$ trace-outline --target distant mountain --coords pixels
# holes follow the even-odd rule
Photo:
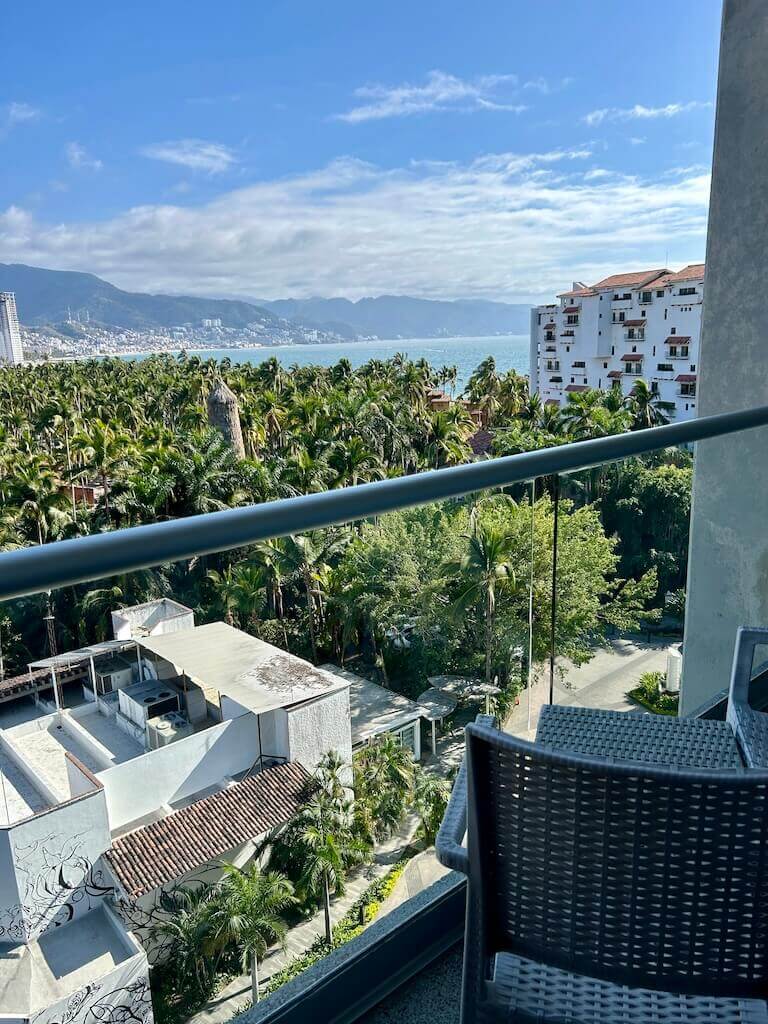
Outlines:
[[[354,302],[341,298],[296,300],[256,301],[280,316],[295,320],[309,327],[345,333],[349,336],[372,335],[387,339],[402,337],[477,336],[501,333],[527,333],[530,325],[530,306],[480,300],[439,301],[389,295],[372,298],[364,298]]]
[[[68,309],[74,314],[88,312],[89,320],[108,325],[138,330],[181,325],[187,323],[198,325],[203,318],[221,318],[223,327],[238,328],[259,320],[268,324],[278,321],[274,313],[247,302],[137,293],[124,291],[91,274],[38,268],[19,264],[0,264],[0,291],[15,291],[20,321],[31,326],[60,323],[67,319]]]
[[[382,339],[527,333],[530,306],[478,300],[435,301],[402,296],[383,296],[352,301],[341,298],[299,300],[253,301],[160,295],[124,291],[92,274],[0,263],[0,290],[16,292],[20,321],[29,326],[62,324],[70,312],[83,318],[86,310],[91,322],[138,331],[189,324],[199,325],[202,319],[221,318],[223,328],[241,328],[258,321],[268,330],[277,329],[280,317],[306,329],[327,332],[351,339],[374,335]]]

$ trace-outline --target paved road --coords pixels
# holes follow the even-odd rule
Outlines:
[[[651,671],[666,671],[666,652],[670,643],[668,639],[650,641],[621,637],[611,641],[607,649],[599,651],[591,661],[578,668],[566,659],[559,659],[556,665],[555,688],[555,703],[625,711],[638,709],[625,695],[634,687],[642,674]],[[534,740],[540,707],[549,700],[549,670],[533,684],[530,699],[530,729],[527,690],[521,694],[520,703],[505,722],[505,731]]]

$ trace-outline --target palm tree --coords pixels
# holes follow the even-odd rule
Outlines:
[[[463,614],[473,608],[483,609],[484,623],[485,679],[488,684],[492,683],[493,671],[493,644],[497,594],[514,584],[514,572],[511,560],[514,550],[513,537],[497,526],[484,522],[478,515],[474,528],[467,538],[467,550],[459,558],[448,561],[444,568],[448,584],[456,587],[452,608],[456,615]]]
[[[79,456],[81,467],[80,473],[91,471],[99,477],[104,491],[104,501],[105,509],[109,514],[109,490],[110,478],[127,468],[129,464],[129,455],[132,447],[130,435],[120,427],[107,424],[98,418],[89,423],[87,430],[79,433],[72,440],[72,450]]]
[[[433,845],[446,810],[451,791],[451,784],[446,778],[433,772],[426,772],[419,766],[415,774],[414,803],[421,822],[421,834],[428,845]]]
[[[209,991],[213,978],[212,963],[208,954],[210,947],[210,904],[212,890],[210,886],[203,885],[194,887],[180,886],[163,894],[163,908],[166,914],[150,928],[151,940],[157,943],[179,976],[194,977],[198,994],[205,995]]]
[[[320,895],[323,901],[326,940],[330,945],[333,936],[330,908],[331,894],[343,895],[346,871],[353,865],[364,861],[368,851],[366,844],[355,834],[355,822],[353,804],[348,798],[340,774],[342,765],[337,755],[330,751],[322,760],[315,775],[316,791],[297,818],[291,833],[301,851],[302,867],[300,884],[305,891],[313,895]]]
[[[260,997],[258,965],[271,944],[284,941],[288,927],[282,915],[295,901],[293,886],[283,875],[273,872],[262,872],[257,863],[253,862],[245,870],[228,863],[223,865],[224,875],[216,887],[208,920],[210,942],[213,947],[221,949],[233,944],[241,955],[243,968],[250,972],[253,1003],[258,1002]]]
[[[368,805],[372,814],[374,832],[380,837],[392,833],[402,821],[413,786],[414,776],[414,762],[410,751],[388,734],[359,751],[354,760],[355,778],[354,785],[356,800]]]
[[[661,400],[658,395],[651,391],[646,382],[642,379],[635,382],[627,398],[627,406],[632,416],[631,430],[645,429],[669,423],[669,418],[667,414],[674,411],[674,404]]]

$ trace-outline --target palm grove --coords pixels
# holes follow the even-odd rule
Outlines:
[[[430,403],[430,388],[454,385],[456,370],[398,357],[353,368],[345,359],[331,367],[283,368],[274,357],[260,364],[206,361],[183,354],[129,362],[115,359],[0,369],[0,547],[7,549],[329,489],[458,464],[473,457],[469,440],[477,428],[468,410],[478,410],[493,438],[493,455],[502,455],[664,423],[667,411],[641,380],[627,399],[618,390],[578,392],[561,408],[542,404],[515,372],[499,374],[489,358],[471,376],[462,400],[439,412]],[[0,615],[0,637],[7,675],[46,652],[50,641],[44,618],[50,607],[59,650],[106,638],[109,609],[169,594],[194,608],[200,622],[221,619],[315,662],[354,660],[354,668],[411,697],[425,688],[427,675],[449,673],[501,679],[501,711],[512,701],[525,669],[519,651],[527,651],[530,594],[532,598],[534,666],[545,660],[551,640],[553,480],[543,479],[495,493],[393,513],[372,521],[292,536],[6,604]],[[690,455],[674,450],[566,477],[561,483],[555,640],[558,653],[582,663],[613,629],[633,628],[684,584],[691,473]],[[420,792],[424,835],[430,837],[441,803],[434,784],[409,772],[391,750],[377,750],[356,766],[356,802],[347,807],[326,776],[293,844],[277,844],[271,856],[286,884],[227,874],[213,901],[196,895],[182,912],[205,925],[205,949],[238,949],[254,973],[264,942],[234,934],[224,923],[248,914],[213,913],[225,901],[247,901],[254,886],[274,894],[265,941],[281,936],[280,911],[296,900],[323,905],[343,887],[345,873],[397,819]],[[242,460],[207,421],[206,398],[221,378],[237,394],[246,455]],[[92,508],[78,501],[75,486],[86,480],[101,484],[101,497]],[[300,864],[291,862],[291,850],[304,851]]]

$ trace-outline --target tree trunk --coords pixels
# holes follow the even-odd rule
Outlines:
[[[259,986],[258,963],[257,957],[255,953],[252,953],[250,959],[251,989],[252,987],[252,999],[254,1004],[259,1002],[260,996]]]
[[[490,587],[487,592],[486,601],[485,645],[485,675],[487,684],[492,683],[492,654],[493,632],[493,598]]]
[[[332,926],[331,919],[330,896],[330,890],[328,877],[326,872],[323,879],[324,895],[324,911],[325,917],[326,939],[329,945],[332,943]]]
[[[306,595],[309,628],[313,660],[316,665],[318,660],[317,640],[315,630],[314,607],[310,575],[306,563],[303,571]]]

